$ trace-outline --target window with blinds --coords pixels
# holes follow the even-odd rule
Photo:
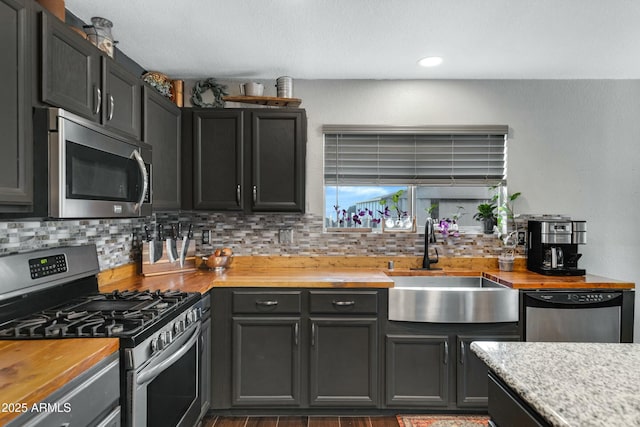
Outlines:
[[[379,231],[390,220],[411,220],[418,224],[418,231],[427,217],[451,220],[456,226],[480,228],[473,216],[478,205],[492,199],[497,187],[502,188],[506,185],[507,138],[508,127],[503,125],[481,126],[437,126],[403,127],[328,125],[323,127],[324,139],[324,175],[325,229],[333,231],[359,227],[363,218],[367,219],[372,231]]]
[[[325,126],[323,130],[325,139],[324,152],[324,173],[325,185],[395,185],[399,184],[420,185],[498,185],[506,179],[506,143],[508,130],[506,126],[402,127]]]

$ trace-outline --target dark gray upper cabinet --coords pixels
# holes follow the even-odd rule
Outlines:
[[[252,113],[252,211],[287,211],[304,212],[306,129],[306,120],[303,112],[271,111],[257,111]]]
[[[66,27],[64,23],[45,12],[39,13],[42,24],[42,62],[42,100],[48,104],[61,107],[74,113],[99,122],[102,105],[101,55],[99,50],[89,42],[83,39]]]
[[[181,177],[180,172],[181,154],[181,110],[175,104],[152,88],[143,86],[143,126],[142,141],[152,146],[153,150],[152,189],[152,204],[154,209],[179,209],[181,198]]]
[[[192,167],[182,164],[192,171],[191,181],[183,184],[183,209],[258,212],[304,212],[306,137],[306,116],[304,110],[246,109],[227,109],[222,110],[189,110],[184,112],[183,121],[191,120],[191,129],[184,133],[183,157],[192,159]]]
[[[33,157],[30,79],[31,75],[29,24],[29,11],[24,0],[0,0],[0,57],[0,80],[3,84],[3,90],[0,99],[0,127],[3,135],[0,141],[0,149],[4,155],[0,157],[0,212],[17,212],[28,211],[33,201]]]
[[[42,66],[41,79],[42,101],[50,105],[59,107],[102,124],[114,131],[124,135],[139,139],[141,131],[141,80],[103,54],[100,50],[68,28],[63,22],[44,12],[40,12],[42,31]]]
[[[133,75],[122,66],[106,57],[102,56],[104,82],[103,80],[103,89],[102,124],[111,130],[140,140],[141,132],[141,81],[138,77]]]
[[[244,166],[244,141],[243,112],[238,110],[193,111],[193,126],[192,163],[193,167],[187,169],[192,171],[192,199],[193,209],[208,210],[240,210],[244,209],[243,191],[246,191],[243,178]]]

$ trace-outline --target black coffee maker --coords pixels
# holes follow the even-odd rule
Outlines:
[[[554,220],[528,220],[528,249],[527,266],[528,270],[546,275],[569,276],[586,275],[586,270],[578,268],[578,261],[582,254],[578,253],[578,244],[586,244],[586,221]]]

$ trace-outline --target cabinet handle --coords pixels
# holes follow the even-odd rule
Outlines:
[[[113,117],[114,111],[114,99],[112,95],[109,95],[109,100],[108,117],[108,121],[111,121]]]
[[[240,205],[241,199],[241,186],[242,185],[238,184],[236,190],[236,201],[238,205]]]
[[[311,328],[311,346],[314,347],[315,347],[315,336],[316,332],[315,323],[312,323]]]
[[[101,108],[102,98],[101,89],[97,87],[94,86],[96,90],[96,98],[95,113],[96,115],[99,114]]]
[[[294,330],[294,340],[295,346],[298,346],[299,338],[299,324],[297,323],[295,323]]]
[[[445,365],[448,364],[449,350],[448,343],[446,340],[444,343],[444,363]]]
[[[276,300],[256,300],[256,305],[268,307],[273,307],[278,305],[278,301]]]
[[[463,341],[461,341],[460,344],[460,364],[462,365],[464,364],[465,354],[465,346]]]
[[[253,187],[253,202],[255,203],[257,200],[257,187],[255,184]]]
[[[353,306],[355,305],[355,301],[351,300],[352,301],[337,301],[335,300],[332,302],[334,306],[341,307],[346,307]]]

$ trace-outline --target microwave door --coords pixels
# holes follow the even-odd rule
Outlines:
[[[64,120],[64,126],[58,131],[57,144],[51,144],[52,150],[57,145],[56,153],[58,168],[50,167],[51,192],[50,203],[50,216],[64,218],[136,217],[141,215],[144,207],[150,209],[150,204],[144,202],[149,200],[149,179],[147,165],[138,147],[70,121]]]

